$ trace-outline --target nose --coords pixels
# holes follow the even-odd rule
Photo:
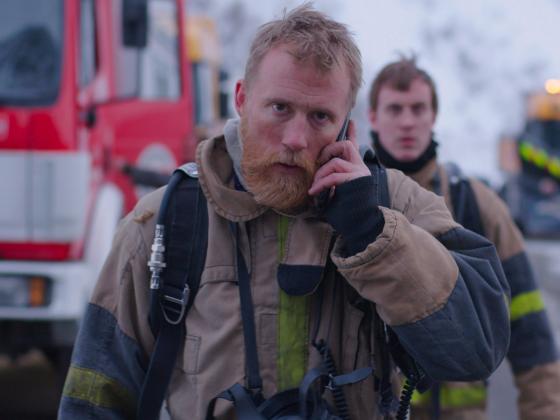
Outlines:
[[[409,128],[413,126],[415,122],[415,117],[413,114],[412,110],[406,109],[404,109],[400,116],[399,122],[401,126],[405,128]]]
[[[282,144],[291,151],[296,152],[300,151],[308,147],[308,133],[307,126],[305,118],[301,117],[294,117],[287,123],[283,132]]]

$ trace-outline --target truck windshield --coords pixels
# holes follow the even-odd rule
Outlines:
[[[52,104],[56,99],[59,91],[61,67],[63,20],[63,0],[0,0],[0,105],[37,106]]]

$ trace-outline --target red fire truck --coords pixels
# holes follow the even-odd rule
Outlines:
[[[183,161],[192,159],[196,145],[191,94],[191,67],[184,60],[184,20],[183,0],[1,0],[0,6],[0,186],[0,351],[16,354],[36,346],[55,358],[66,359],[74,339],[79,321],[111,242],[118,220],[131,209],[142,192],[121,169],[124,164],[167,173]]]

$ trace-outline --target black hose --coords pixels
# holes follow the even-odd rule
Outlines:
[[[341,420],[350,420],[349,411],[347,403],[345,398],[344,393],[340,386],[333,385],[331,390],[333,395],[333,397],[338,414]],[[329,375],[333,377],[337,375],[336,369],[332,355],[329,349],[324,340],[320,340],[316,345],[316,347],[320,354],[322,355],[325,366]]]
[[[162,200],[157,218],[157,225],[165,226],[169,205],[174,191],[183,178],[184,174],[182,171],[175,171],[170,179]],[[160,288],[155,289],[150,289],[150,302],[149,323],[153,333],[156,334],[160,329],[162,318],[160,310]],[[167,232],[164,232],[164,243],[167,243]]]
[[[164,225],[170,200],[176,187],[184,177],[184,173],[181,171],[175,171],[171,177],[168,184],[161,203],[159,213],[158,212],[157,224]]]
[[[415,389],[418,383],[418,379],[415,375],[410,378],[406,378],[401,395],[399,406],[396,417],[396,420],[406,420],[411,403],[412,396]]]

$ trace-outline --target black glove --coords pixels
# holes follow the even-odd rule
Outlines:
[[[342,236],[348,255],[353,255],[364,250],[370,243],[374,242],[383,229],[384,225],[384,218],[376,200],[376,185],[372,176],[364,176],[336,186],[334,195],[325,210],[325,216],[329,224]]]

